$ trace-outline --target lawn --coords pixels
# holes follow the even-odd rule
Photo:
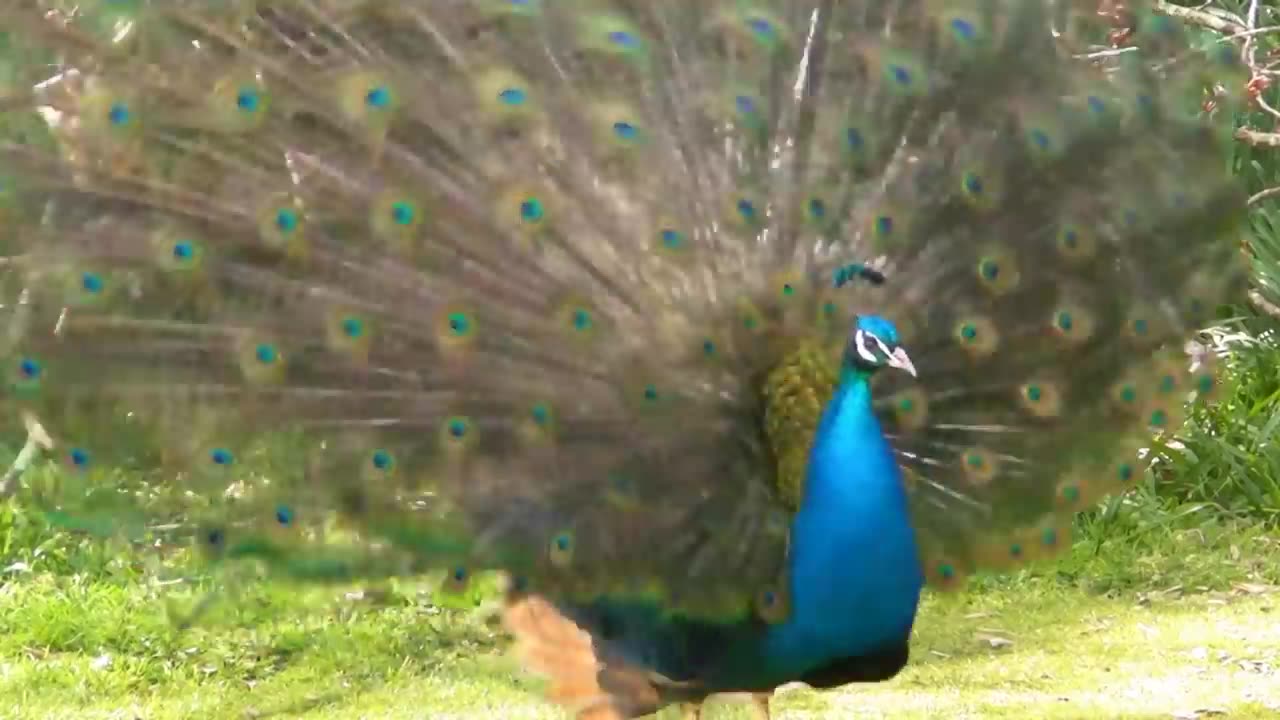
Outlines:
[[[208,596],[177,582],[140,581],[140,564],[108,546],[88,540],[67,544],[50,543],[6,570],[9,581],[0,590],[0,718],[83,718],[161,720],[169,718],[563,718],[537,698],[537,681],[522,675],[505,653],[505,642],[484,600],[466,611],[437,607],[431,583],[398,585],[366,592],[345,588],[304,589],[249,583],[232,599],[214,599],[194,627],[179,631],[167,610]],[[1070,556],[1011,577],[979,579],[971,593],[929,598],[918,625],[913,664],[892,683],[821,693],[787,687],[775,702],[776,718],[1259,718],[1280,716],[1280,540],[1260,525],[1184,521],[1181,529],[1132,536],[1130,516],[1105,528],[1086,522]],[[715,702],[708,718],[749,718],[745,707]],[[80,572],[45,573],[41,566],[82,565]]]

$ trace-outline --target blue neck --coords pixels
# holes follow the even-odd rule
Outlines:
[[[788,621],[772,628],[765,649],[769,665],[817,667],[832,660],[858,655],[904,638],[910,633],[924,580],[898,463],[873,411],[868,372],[845,367],[840,384],[822,416],[810,454],[802,503],[792,525],[790,558],[791,614]]]

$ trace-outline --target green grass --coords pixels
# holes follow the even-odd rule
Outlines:
[[[1280,710],[1280,598],[1269,586],[1280,585],[1280,461],[1270,439],[1280,421],[1280,351],[1266,343],[1243,349],[1232,362],[1238,382],[1222,401],[1197,414],[1135,491],[1079,518],[1072,553],[1008,578],[978,578],[962,596],[929,598],[918,623],[912,665],[891,683],[822,693],[790,688],[774,701],[777,718],[1143,718],[1212,717],[1219,710],[1234,718],[1276,717]],[[0,718],[142,718],[564,718],[539,698],[537,680],[521,675],[490,613],[440,608],[430,583],[394,585],[374,601],[350,597],[343,588],[302,589],[249,583],[238,594],[215,601],[192,630],[177,630],[168,608],[186,609],[207,594],[215,579],[172,582],[183,553],[161,559],[155,551],[56,531],[19,502],[0,507]],[[741,705],[713,703],[708,718],[748,718]]]
[[[60,535],[25,554],[24,565],[10,566],[0,594],[0,717],[9,718],[315,718],[562,718],[539,699],[537,681],[519,674],[489,613],[437,608],[428,585],[405,584],[358,598],[341,589],[306,589],[247,585],[235,598],[215,603],[194,629],[177,630],[165,610],[204,593],[178,584],[162,585],[116,547]],[[930,598],[919,622],[912,666],[892,683],[819,694],[804,689],[786,690],[774,704],[779,718],[837,717],[1152,718],[1201,709],[1229,711],[1234,718],[1266,717],[1280,708],[1280,603],[1267,586],[1280,582],[1280,540],[1260,524],[1230,523],[1185,511],[1175,524],[1153,527],[1147,522],[1148,502],[1140,495],[1112,511],[1087,517],[1070,556],[1007,578],[978,578],[970,594]],[[709,718],[749,717],[739,705],[716,703]],[[7,527],[35,531],[10,517]]]
[[[1136,490],[1080,517],[1073,551],[1066,557],[1005,578],[978,578],[962,596],[929,598],[919,620],[911,666],[891,683],[823,693],[788,688],[774,703],[777,718],[1149,718],[1202,717],[1263,718],[1280,716],[1280,594],[1271,589],[1280,584],[1280,456],[1272,439],[1280,419],[1280,348],[1259,342],[1235,354],[1232,389],[1171,439]],[[214,602],[193,629],[177,630],[167,608],[188,608],[215,584],[209,577],[189,584],[170,581],[182,556],[159,559],[157,551],[57,532],[19,502],[0,505],[0,719],[79,718],[163,720],[167,718],[562,718],[563,713],[539,700],[539,682],[519,672],[490,613],[439,608],[430,583],[394,585],[376,601],[350,597],[345,589],[246,585],[239,594]],[[716,702],[707,719],[751,717],[741,706]],[[47,482],[47,467],[26,480]]]

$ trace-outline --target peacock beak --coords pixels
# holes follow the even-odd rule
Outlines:
[[[888,366],[900,369],[905,371],[914,377],[917,377],[917,372],[911,360],[903,347],[897,347],[889,354],[887,362]]]

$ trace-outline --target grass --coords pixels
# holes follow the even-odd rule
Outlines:
[[[489,612],[441,609],[427,585],[404,584],[367,593],[248,584],[233,600],[216,602],[195,628],[177,630],[165,610],[201,596],[205,589],[140,581],[148,572],[116,547],[59,535],[4,569],[9,580],[0,589],[0,718],[164,719],[169,718],[562,718],[538,699],[538,682],[519,673]],[[1117,507],[1082,519],[1076,544],[1068,557],[1004,578],[978,578],[970,594],[929,598],[918,625],[913,665],[892,683],[825,693],[790,688],[775,701],[776,717],[1167,718],[1194,711],[1226,711],[1234,718],[1269,717],[1280,711],[1280,599],[1271,586],[1280,584],[1280,540],[1265,525],[1225,521],[1209,511],[1183,512],[1176,524],[1153,528],[1148,520],[1150,498],[1140,494]],[[709,718],[749,717],[740,706],[715,703]],[[9,510],[10,532],[35,532]]]
[[[1280,460],[1270,439],[1280,421],[1280,350],[1265,342],[1239,349],[1232,363],[1237,383],[1223,400],[1199,413],[1167,448],[1137,490],[1079,518],[1071,554],[1013,576],[976,578],[969,593],[928,599],[918,622],[912,665],[891,683],[822,693],[789,688],[773,702],[777,718],[1172,718],[1280,716],[1280,504]],[[0,506],[0,718],[159,720],[195,717],[226,718],[562,718],[563,713],[539,700],[539,684],[508,659],[505,639],[485,608],[441,608],[432,583],[394,585],[363,594],[351,588],[299,588],[248,583],[233,597],[215,601],[192,629],[177,630],[168,610],[186,609],[234,576],[172,582],[178,558],[53,530],[18,503]],[[744,707],[714,702],[707,718],[750,718]]]
[[[1211,718],[1280,717],[1280,455],[1271,439],[1280,423],[1280,349],[1267,342],[1238,348],[1232,362],[1234,387],[1220,402],[1196,413],[1135,491],[1079,518],[1072,553],[1008,578],[976,578],[969,593],[928,599],[919,619],[911,666],[891,683],[822,693],[788,688],[773,702],[776,718]],[[485,609],[442,608],[431,583],[393,585],[363,594],[351,588],[298,588],[248,583],[234,597],[214,602],[193,629],[177,630],[168,609],[186,609],[231,576],[172,583],[176,558],[52,530],[18,503],[0,506],[0,719],[158,720],[199,717],[245,720],[260,718],[563,718],[563,713],[539,700],[537,680],[524,676],[506,654],[506,641]],[[713,703],[707,720],[751,717],[740,705]]]

